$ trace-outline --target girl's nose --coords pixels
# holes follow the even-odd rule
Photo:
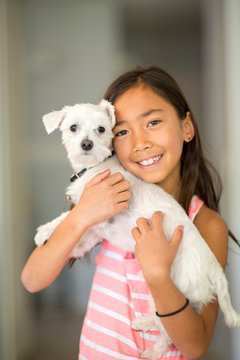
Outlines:
[[[151,148],[152,147],[152,143],[148,137],[145,136],[147,135],[142,133],[140,134],[136,134],[134,135],[132,141],[133,139],[133,151],[136,152],[140,152]]]

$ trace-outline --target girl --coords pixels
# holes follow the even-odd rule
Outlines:
[[[104,241],[97,259],[97,266],[81,337],[79,359],[87,360],[100,359],[141,359],[139,354],[151,346],[160,335],[156,332],[141,333],[131,329],[131,322],[139,313],[148,314],[148,298],[151,291],[158,313],[167,332],[173,343],[163,357],[173,359],[199,359],[205,352],[212,338],[218,311],[218,300],[207,305],[200,314],[196,313],[170,279],[170,269],[181,241],[183,229],[180,223],[168,244],[162,229],[162,219],[165,215],[157,211],[153,216],[151,228],[146,218],[139,218],[132,233],[136,242],[135,255],[126,253]],[[198,129],[191,110],[176,82],[164,71],[158,67],[152,66],[127,72],[114,81],[105,94],[105,98],[115,105],[116,115],[116,125],[114,129],[114,147],[123,166],[133,174],[148,182],[158,184],[175,198],[184,208],[214,253],[224,269],[227,261],[228,229],[218,212],[221,184],[218,176],[203,156]],[[22,272],[22,283],[31,292],[39,291],[52,283],[69,260],[69,255],[85,231],[91,226],[127,209],[130,196],[130,185],[120,173],[110,174],[110,169],[92,178],[86,187],[79,202],[54,232],[49,240],[43,247],[35,249],[29,258]],[[137,276],[141,267],[145,281]]]

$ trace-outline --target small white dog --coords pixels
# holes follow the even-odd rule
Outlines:
[[[121,165],[115,155],[111,157],[113,136],[112,129],[115,123],[114,107],[107,100],[102,100],[99,105],[87,104],[78,104],[74,106],[66,106],[60,111],[51,112],[43,117],[44,124],[49,134],[58,128],[62,131],[62,141],[66,148],[68,156],[75,173],[72,179],[72,183],[67,190],[67,194],[73,203],[77,205],[86,184],[98,173],[106,169],[110,169],[111,173],[120,172],[131,185],[132,196],[129,202],[129,209],[115,216],[110,220],[90,228],[80,240],[72,253],[72,257],[81,257],[103,239],[106,239],[114,245],[128,252],[134,252],[135,242],[131,234],[132,228],[136,226],[136,219],[140,217],[150,218],[155,211],[162,211],[165,215],[163,221],[163,226],[166,236],[170,240],[175,227],[181,224],[184,228],[183,237],[177,254],[171,269],[171,277],[174,283],[189,300],[194,309],[200,313],[204,305],[212,301],[217,296],[220,307],[225,317],[226,325],[231,326],[240,326],[240,317],[232,307],[226,278],[222,268],[208,246],[182,208],[173,198],[157,185],[146,183],[125,170]],[[151,316],[136,318],[131,326],[136,330],[146,331],[161,330],[161,336],[156,343],[141,354],[143,358],[155,359],[161,357],[172,342],[166,332],[159,317],[154,314],[156,310],[153,303]],[[35,239],[37,245],[42,246],[62,220],[67,216],[67,212],[50,222],[39,227]]]

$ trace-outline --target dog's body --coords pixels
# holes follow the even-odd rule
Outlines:
[[[171,269],[171,277],[174,283],[189,300],[194,309],[200,313],[203,307],[217,296],[228,326],[240,326],[240,316],[232,309],[226,277],[220,265],[206,243],[180,205],[168,194],[157,185],[147,183],[136,177],[124,169],[115,155],[110,157],[112,146],[112,129],[115,123],[114,109],[111,104],[104,100],[98,105],[84,104],[65,108],[61,111],[52,113],[43,117],[46,128],[49,133],[59,127],[62,132],[63,142],[67,150],[69,158],[76,173],[80,171],[85,167],[91,167],[80,177],[76,176],[76,180],[68,187],[67,194],[73,203],[77,204],[86,185],[96,174],[109,168],[112,174],[120,171],[126,180],[130,181],[132,197],[129,201],[129,209],[116,215],[107,221],[94,226],[86,232],[72,252],[71,257],[81,257],[103,239],[107,239],[112,244],[128,252],[134,252],[135,242],[131,234],[132,228],[136,226],[136,218],[143,217],[150,219],[155,211],[162,211],[164,215],[163,226],[167,239],[170,240],[175,227],[183,224],[184,230],[182,241]],[[146,317],[141,317],[134,320],[131,326],[136,330],[146,331],[151,330],[161,330],[161,336],[154,346],[146,350],[141,356],[145,358],[154,359],[161,357],[170,345],[171,341],[162,325],[160,319],[155,316],[155,307],[152,300],[152,314]],[[36,244],[41,247],[61,221],[68,215],[67,211],[51,222],[39,227],[35,239]],[[75,129],[74,125],[79,129],[79,134]]]

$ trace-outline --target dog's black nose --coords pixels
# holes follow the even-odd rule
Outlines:
[[[93,147],[93,142],[91,140],[85,139],[81,142],[81,146],[83,150],[88,151],[92,149]]]

